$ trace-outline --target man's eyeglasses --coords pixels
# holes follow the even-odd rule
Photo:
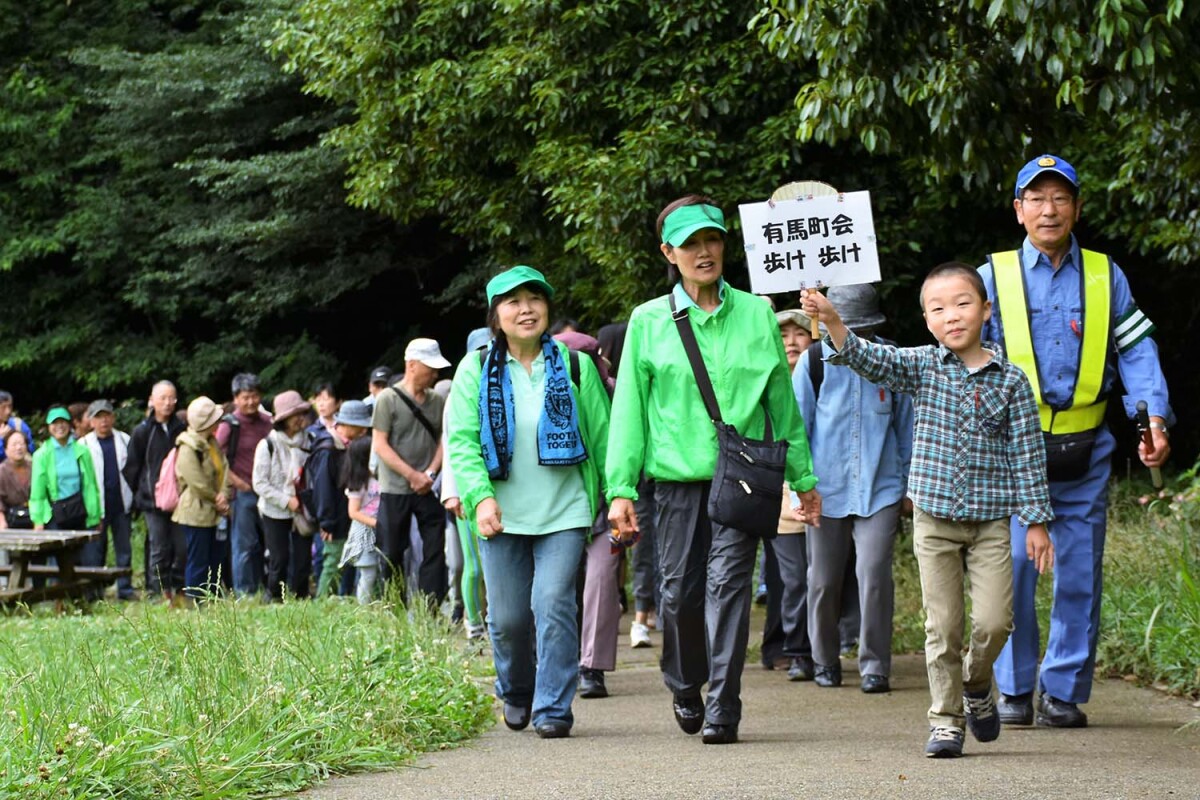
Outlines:
[[[1052,203],[1056,208],[1064,208],[1069,206],[1074,203],[1075,198],[1070,195],[1056,195],[1049,197],[1038,195],[1024,195],[1021,199],[1022,203],[1034,208],[1039,208],[1044,206],[1048,203]]]

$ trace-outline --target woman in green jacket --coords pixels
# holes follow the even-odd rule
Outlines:
[[[215,437],[216,428],[222,417],[222,408],[205,396],[192,400],[187,409],[187,430],[178,436],[175,469],[179,492],[178,504],[170,519],[183,531],[187,546],[187,558],[185,570],[185,592],[194,599],[202,598],[208,592],[215,592],[219,586],[220,553],[215,544],[217,527],[220,517],[228,515],[232,491],[228,479],[228,462]]]
[[[607,441],[609,404],[606,390],[590,358],[572,358],[567,347],[547,336],[553,290],[539,271],[520,265],[495,276],[487,285],[488,323],[495,337],[486,350],[469,352],[458,367],[451,391],[448,425],[449,456],[466,516],[476,521],[487,593],[488,617],[496,674],[496,694],[504,703],[504,722],[513,730],[521,730],[532,720],[540,738],[568,737],[573,721],[571,705],[578,681],[579,643],[575,582],[584,546],[597,511]],[[578,386],[572,378],[571,360],[578,360]]]
[[[46,419],[52,440],[34,452],[29,503],[30,515],[35,530],[83,530],[99,527],[101,520],[101,504],[91,455],[87,447],[72,438],[71,416],[65,407],[55,407],[50,410]]]
[[[713,386],[723,420],[749,438],[763,438],[766,404],[776,437],[789,441],[786,480],[801,497],[801,514],[815,524],[821,507],[806,436],[793,396],[786,360],[773,311],[764,300],[728,286],[722,277],[726,230],[723,213],[706,197],[691,194],[669,204],[658,217],[657,228],[672,290],[636,308],[629,322],[613,406],[607,465],[609,517],[621,537],[631,537],[639,525],[632,505],[641,474],[654,481],[662,588],[660,615],[664,642],[661,663],[677,723],[688,735],[702,731],[706,744],[735,743],[741,716],[740,682],[747,646],[756,538],[749,533],[711,522],[706,511],[717,454],[716,431],[707,413],[671,311],[671,299],[688,317]],[[707,704],[700,701],[703,683],[708,682]]]

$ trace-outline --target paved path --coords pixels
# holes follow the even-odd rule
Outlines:
[[[838,689],[822,689],[811,683],[789,683],[783,673],[747,667],[743,684],[744,717],[738,745],[709,747],[677,730],[657,667],[658,635],[653,650],[630,651],[623,633],[620,669],[608,676],[609,699],[575,700],[576,725],[571,739],[542,741],[530,730],[513,734],[500,723],[467,747],[423,756],[414,767],[393,772],[337,778],[304,795],[305,800],[460,800],[464,798],[748,798],[978,798],[1061,800],[1104,798],[1200,798],[1200,711],[1186,702],[1116,680],[1099,681],[1087,709],[1093,727],[1081,731],[1006,728],[998,741],[982,745],[967,737],[966,757],[954,761],[923,758],[928,703],[923,656],[903,656],[895,660],[891,694],[868,696],[858,690],[854,662],[845,662],[847,685]]]

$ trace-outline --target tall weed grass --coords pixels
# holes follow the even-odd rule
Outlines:
[[[1112,674],[1127,675],[1175,693],[1200,697],[1200,537],[1200,496],[1189,472],[1180,491],[1157,496],[1146,493],[1149,488],[1127,483],[1117,486],[1111,497],[1110,518],[1106,548],[1101,637],[1097,657],[1098,666]]]
[[[383,605],[363,607],[337,601],[291,602],[279,605],[218,601],[185,613],[159,605],[123,604],[91,615],[0,619],[0,689],[6,699],[0,721],[0,798],[238,798],[273,795],[298,790],[330,774],[395,766],[424,751],[448,746],[474,736],[491,720],[491,699],[477,680],[461,636],[423,613],[394,613]]]

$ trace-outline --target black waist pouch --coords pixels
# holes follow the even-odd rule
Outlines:
[[[1088,472],[1098,429],[1066,434],[1043,433],[1046,455],[1047,478],[1051,481],[1068,481],[1081,479]]]
[[[81,493],[76,493],[70,496],[52,502],[52,522],[59,530],[78,530],[86,527],[87,515],[86,507]]]

